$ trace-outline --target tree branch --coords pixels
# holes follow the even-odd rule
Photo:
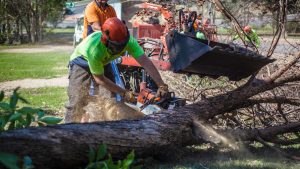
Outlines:
[[[282,31],[284,28],[286,20],[286,16],[287,12],[286,10],[287,2],[284,0],[279,0],[280,7],[279,10],[279,21],[275,35],[273,38],[271,45],[268,52],[267,57],[270,57],[273,53],[277,45],[282,33]]]
[[[252,106],[257,104],[266,103],[272,103],[287,104],[296,106],[300,106],[300,99],[292,98],[288,98],[284,96],[277,96],[275,97],[268,97],[258,98],[254,98],[248,99],[240,104],[239,108],[243,108]]]
[[[272,76],[268,78],[267,81],[268,82],[273,82],[277,79],[288,70],[289,70],[289,68],[296,64],[298,61],[300,57],[300,53],[298,53],[298,55],[292,59],[291,59],[289,63],[287,64],[280,70],[271,75]]]

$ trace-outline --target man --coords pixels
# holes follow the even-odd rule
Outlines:
[[[101,31],[101,27],[107,18],[116,17],[116,13],[113,7],[107,4],[108,0],[93,0],[92,2],[88,4],[85,10],[84,18],[84,22],[83,39],[87,37],[87,36],[95,31]]]
[[[84,21],[83,39],[87,37],[89,35],[96,31],[101,31],[101,27],[105,21],[109,18],[114,17],[116,17],[116,13],[113,7],[107,4],[108,0],[93,0],[92,2],[88,4],[85,10]],[[112,72],[111,64],[107,64],[104,68],[105,72],[105,76],[109,78],[110,80],[114,81],[114,76]],[[92,83],[90,88],[97,88],[97,86]],[[94,95],[94,93],[90,91],[90,95]]]
[[[251,40],[257,48],[260,46],[260,41],[259,37],[254,29],[253,29],[249,26],[248,25],[243,28],[244,32],[248,35],[246,36],[241,37],[244,39],[247,44],[246,45],[250,47],[254,47],[251,43],[249,39],[250,38]],[[233,39],[233,41],[238,39],[239,38],[240,38],[237,34]]]
[[[102,27],[102,32],[95,32],[82,41],[76,48],[70,59],[70,64],[69,85],[68,90],[69,102],[66,107],[67,111],[65,119],[65,122],[79,122],[81,117],[84,113],[83,107],[87,104],[88,92],[91,79],[96,83],[104,87],[111,92],[120,94],[126,102],[134,102],[134,94],[131,92],[119,87],[104,75],[104,66],[111,61],[124,54],[127,50],[148,73],[159,87],[157,92],[161,97],[168,92],[168,86],[163,81],[159,73],[153,64],[144,53],[143,49],[139,45],[136,39],[131,36],[130,35],[126,26],[122,21],[115,17],[106,20]]]

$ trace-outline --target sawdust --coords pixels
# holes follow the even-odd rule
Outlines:
[[[204,140],[217,144],[222,143],[233,149],[237,149],[239,148],[235,141],[231,140],[229,139],[231,138],[227,138],[221,134],[216,132],[212,127],[206,125],[202,122],[200,121],[196,121],[195,119],[194,124],[194,129],[197,136],[201,136]]]
[[[115,98],[114,97],[110,97],[107,93],[108,91],[104,89],[102,89],[97,96],[95,96],[89,101],[88,105],[83,108],[86,112],[86,113],[85,117],[83,117],[82,122],[106,121],[113,121],[127,119],[138,119],[143,117],[144,115],[143,113],[132,108],[128,106],[123,102],[117,102]]]

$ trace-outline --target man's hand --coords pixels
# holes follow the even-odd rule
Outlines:
[[[164,84],[160,86],[159,87],[157,91],[156,96],[156,97],[160,97],[163,98],[164,97],[168,94],[169,90],[168,89],[168,85]]]
[[[136,102],[135,93],[131,91],[127,91],[122,95],[124,102],[135,103]]]
[[[95,22],[91,24],[91,26],[94,32],[95,31],[101,31],[101,27],[100,22]]]

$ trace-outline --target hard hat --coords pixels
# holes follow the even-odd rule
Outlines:
[[[108,3],[107,5],[108,0],[94,0],[94,1],[99,8],[104,7],[108,7]]]
[[[251,27],[248,25],[244,27],[243,30],[248,33],[251,31]]]
[[[107,19],[104,23],[101,28],[103,33],[101,38],[101,42],[105,44],[108,49],[110,53],[114,55],[119,53],[124,49],[127,44],[129,40],[130,35],[125,23],[116,17],[112,17],[112,18]]]

